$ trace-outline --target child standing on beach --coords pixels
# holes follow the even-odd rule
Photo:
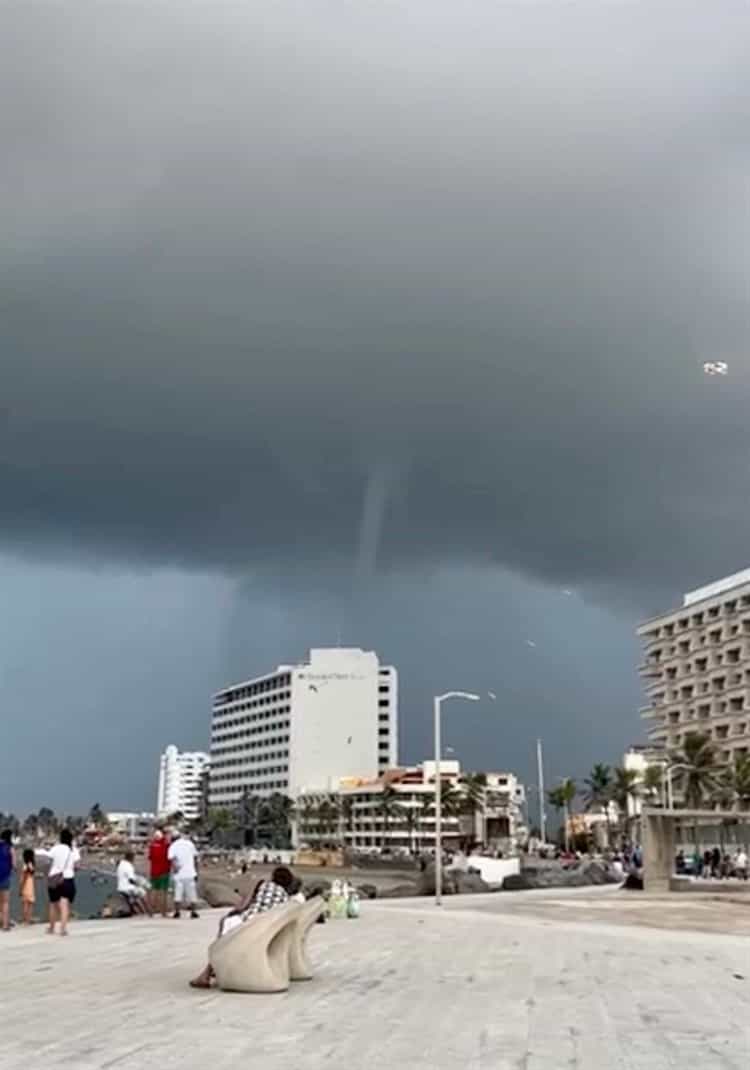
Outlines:
[[[19,890],[22,906],[22,918],[23,924],[28,925],[32,924],[35,901],[35,866],[34,861],[35,857],[33,849],[26,848],[23,852],[23,862],[20,874],[20,886]]]

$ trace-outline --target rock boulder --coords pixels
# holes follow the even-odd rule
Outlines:
[[[230,883],[214,878],[205,878],[200,881],[199,888],[200,895],[210,907],[235,907],[240,901],[240,895]]]

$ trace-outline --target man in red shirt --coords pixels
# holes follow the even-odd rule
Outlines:
[[[149,848],[150,878],[151,886],[151,908],[154,913],[160,911],[163,917],[168,917],[168,896],[171,866],[168,857],[169,843],[162,829],[156,828]]]

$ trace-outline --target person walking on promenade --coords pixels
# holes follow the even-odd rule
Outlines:
[[[168,850],[168,857],[172,870],[174,882],[174,918],[180,918],[183,901],[189,909],[191,918],[199,918],[196,907],[197,899],[197,850],[193,842],[189,837],[178,831]]]
[[[59,921],[61,936],[67,936],[70,910],[76,896],[75,871],[80,861],[80,853],[74,845],[71,831],[65,828],[60,831],[59,842],[49,850],[40,849],[36,853],[51,860],[48,875],[49,923],[47,931],[50,935],[54,935]]]
[[[735,873],[738,878],[746,881],[748,878],[748,857],[744,846],[740,846],[735,857],[734,864]]]
[[[35,857],[33,849],[27,847],[23,852],[22,867],[20,871],[20,885],[19,890],[22,907],[22,921],[24,925],[31,925],[33,920],[33,914],[35,902]]]
[[[149,856],[151,891],[151,909],[153,913],[160,912],[166,919],[168,912],[168,895],[170,879],[169,843],[162,829],[158,828],[154,831],[153,838],[149,846]]]
[[[3,931],[9,931],[11,927],[10,918],[10,889],[14,866],[14,856],[12,844],[12,832],[6,828],[0,836],[0,926]]]
[[[238,926],[250,921],[254,916],[289,902],[298,883],[292,872],[286,866],[277,866],[272,873],[270,879],[259,881],[250,895],[220,920],[218,932],[219,939]],[[189,983],[192,988],[210,988],[213,977],[213,968],[209,964]]]

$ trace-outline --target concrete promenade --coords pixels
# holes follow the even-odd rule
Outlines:
[[[190,991],[186,981],[201,965],[221,911],[209,912],[198,921],[148,920],[75,923],[68,939],[46,937],[42,926],[0,936],[3,1069],[144,1070],[235,1070],[244,1066],[275,1070],[372,1070],[383,1067],[423,1070],[661,1070],[676,1067],[746,1070],[750,1063],[750,938],[737,928],[750,908],[737,904],[684,905],[684,896],[652,901],[605,889],[581,889],[578,894],[555,892],[452,899],[439,911],[422,899],[364,904],[362,919],[314,927],[311,944],[318,977],[279,996],[255,996]],[[727,911],[719,931],[697,931],[689,913],[696,910],[708,916]],[[675,918],[670,928],[658,928],[660,914]],[[644,910],[652,915],[645,925],[637,915]]]

